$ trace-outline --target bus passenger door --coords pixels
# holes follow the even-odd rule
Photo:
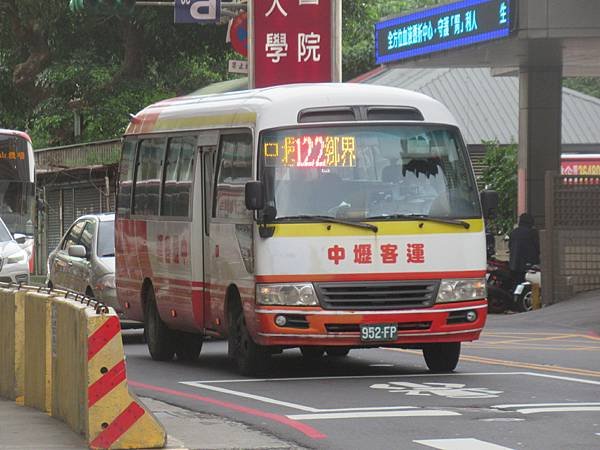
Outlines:
[[[209,193],[205,193],[206,177],[212,178],[213,169],[210,164],[214,157],[216,145],[218,141],[218,132],[214,131],[199,132],[194,161],[194,172],[191,231],[189,251],[189,259],[191,263],[192,283],[192,308],[194,327],[205,334],[207,330],[215,329],[215,325],[211,322],[209,313],[210,293],[207,265],[210,265],[210,261],[206,260],[206,250],[208,233],[207,222],[205,215],[207,198],[211,199]]]
[[[216,319],[215,311],[211,311],[211,290],[213,290],[210,284],[210,273],[212,265],[212,257],[214,256],[211,251],[210,238],[210,222],[212,217],[215,161],[216,155],[216,146],[206,146],[201,149],[202,167],[202,200],[203,206],[197,217],[202,217],[202,237],[203,242],[202,247],[204,290],[204,319],[205,328],[213,330],[217,329],[219,324]]]

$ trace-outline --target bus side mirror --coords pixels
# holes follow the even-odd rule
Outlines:
[[[480,197],[483,213],[484,218],[493,218],[495,215],[498,207],[499,201],[499,197],[497,192],[492,190],[484,190],[480,192]]]
[[[262,210],[265,206],[265,197],[264,186],[262,182],[258,181],[251,181],[246,183],[245,188],[245,204],[247,209],[255,211]]]

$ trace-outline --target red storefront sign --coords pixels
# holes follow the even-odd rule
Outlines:
[[[325,82],[332,81],[332,48],[333,8],[334,0],[255,0],[252,2],[254,57],[253,69],[254,87],[260,87],[303,82]]]
[[[591,158],[589,159],[573,159],[563,158],[561,165],[561,174],[569,176],[596,176],[600,175],[600,158],[596,159]]]

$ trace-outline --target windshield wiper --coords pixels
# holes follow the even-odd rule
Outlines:
[[[378,227],[374,225],[367,223],[356,221],[345,220],[336,218],[331,216],[323,215],[298,215],[292,216],[277,217],[275,221],[300,220],[319,220],[325,222],[340,224],[364,229],[368,229],[376,233],[378,232]]]
[[[428,221],[440,223],[447,224],[462,226],[466,229],[470,229],[470,224],[466,221],[455,219],[449,219],[427,216],[429,215],[417,214],[391,214],[387,215],[384,215],[369,217],[364,220],[389,220],[402,219],[415,220]]]

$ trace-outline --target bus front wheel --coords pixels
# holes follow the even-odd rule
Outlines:
[[[266,348],[255,343],[249,333],[244,316],[243,311],[239,307],[232,315],[232,325],[228,340],[229,354],[233,357],[238,369],[241,374],[247,376],[255,375],[265,369],[269,361],[270,355]]]
[[[144,334],[150,354],[153,360],[158,361],[167,361],[172,360],[175,352],[174,332],[169,329],[161,319],[157,310],[154,290],[151,285],[147,291],[146,302],[146,308]]]
[[[461,346],[460,342],[450,342],[446,343],[441,343],[427,344],[422,348],[425,361],[430,371],[436,373],[453,372],[458,363],[460,355]]]

